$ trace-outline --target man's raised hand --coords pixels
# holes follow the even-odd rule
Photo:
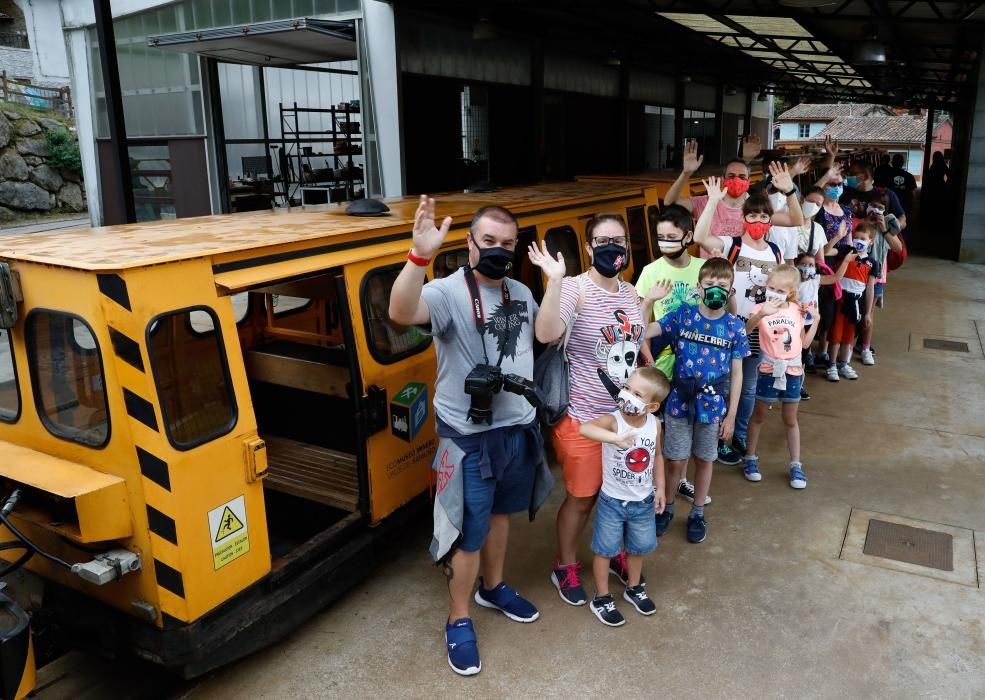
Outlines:
[[[769,164],[768,168],[772,178],[773,186],[780,192],[788,192],[794,189],[793,181],[790,174],[789,169],[785,163],[781,163],[777,161],[774,161]]]
[[[423,258],[431,258],[441,247],[452,223],[452,217],[445,217],[439,229],[435,223],[435,200],[425,195],[421,195],[419,207],[416,212],[413,230],[413,244],[414,254]]]
[[[538,248],[536,243],[531,243],[528,249],[528,255],[531,263],[540,268],[550,281],[557,281],[562,279],[566,273],[566,266],[562,252],[558,251],[556,258],[551,256],[547,248],[546,241],[541,241],[542,249]]]
[[[824,149],[827,154],[833,158],[835,157],[839,149],[837,140],[832,139],[830,135],[829,135],[825,137],[824,144]]]
[[[791,176],[798,176],[807,172],[812,164],[811,157],[804,156],[799,158],[790,169]]]
[[[698,157],[698,144],[696,140],[692,140],[685,145],[683,157],[683,172],[689,175],[693,175],[700,167],[703,162],[703,155]]]

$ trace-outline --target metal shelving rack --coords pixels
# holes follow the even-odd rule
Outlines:
[[[363,141],[360,134],[360,122],[352,117],[359,114],[359,107],[349,104],[327,108],[299,107],[295,101],[292,106],[285,107],[283,103],[279,103],[284,150],[282,163],[287,163],[286,171],[282,173],[283,190],[275,194],[285,197],[286,201],[295,203],[302,187],[326,187],[332,190],[344,189],[344,198],[331,197],[332,201],[347,201],[362,197],[365,190],[364,169],[353,161],[363,156]],[[325,114],[331,117],[332,128],[324,130],[301,130],[300,119],[301,114]],[[304,143],[332,143],[332,153],[306,153]],[[311,166],[311,159],[321,157],[331,159],[333,167],[315,170]],[[356,185],[362,185],[362,190],[357,198]],[[331,177],[325,176],[330,169]]]

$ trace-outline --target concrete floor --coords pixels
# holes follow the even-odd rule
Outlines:
[[[685,507],[644,567],[659,614],[645,619],[621,604],[629,623],[618,629],[603,628],[586,608],[563,605],[548,579],[554,554],[554,516],[562,494],[559,488],[534,524],[515,518],[507,579],[542,610],[541,620],[524,626],[483,608],[473,611],[484,668],[476,678],[459,678],[447,666],[444,648],[445,584],[427,555],[428,523],[408,535],[402,555],[278,645],[195,682],[179,695],[188,698],[231,698],[427,696],[536,697],[571,695],[733,697],[983,697],[985,688],[985,592],[977,588],[839,559],[852,508],[898,515],[979,531],[978,561],[985,561],[985,395],[985,268],[913,258],[893,276],[885,309],[876,312],[877,367],[858,367],[862,379],[835,385],[816,378],[808,382],[815,399],[802,405],[801,422],[809,489],[797,493],[787,486],[785,445],[778,414],[764,430],[763,483],[751,485],[733,468],[715,467],[707,542],[693,546],[684,539]],[[967,354],[909,351],[911,333],[964,339],[972,351]],[[591,555],[587,533],[581,551],[586,561]],[[954,565],[975,567],[969,556]]]

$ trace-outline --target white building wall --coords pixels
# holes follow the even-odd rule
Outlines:
[[[809,132],[809,136],[805,138],[799,135],[800,122],[783,122],[779,124],[780,132],[779,140],[806,140],[814,138],[827,126],[827,122],[808,122]]]
[[[53,0],[15,0],[18,6],[24,14],[30,47],[27,51],[31,55],[32,65],[29,75],[33,75],[33,82],[44,85],[61,86],[70,84],[70,76],[66,36],[60,31],[61,23],[60,3]]]

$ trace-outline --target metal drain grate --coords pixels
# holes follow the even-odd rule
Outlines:
[[[927,349],[939,350],[969,353],[969,343],[935,338],[923,338],[923,347]]]
[[[864,554],[946,571],[953,571],[953,538],[951,534],[878,520],[873,518],[869,522],[863,552]]]

